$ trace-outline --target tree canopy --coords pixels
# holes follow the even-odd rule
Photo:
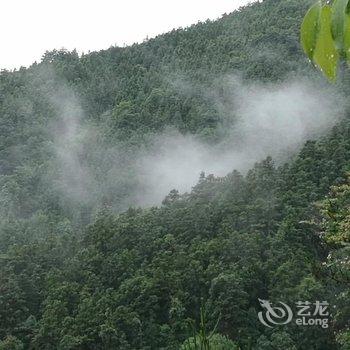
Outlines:
[[[344,117],[327,133],[302,145],[297,153],[281,164],[270,157],[260,160],[244,174],[234,169],[222,177],[203,173],[189,193],[172,190],[158,206],[139,208],[129,200],[145,194],[132,163],[136,153],[150,147],[150,137],[171,127],[186,135],[193,135],[206,144],[213,145],[224,139],[228,122],[219,110],[229,99],[222,84],[225,76],[239,73],[244,81],[269,83],[287,80],[296,75],[318,81],[318,75],[307,62],[300,45],[300,25],[310,3],[303,0],[263,0],[212,21],[177,30],[129,47],[116,47],[79,56],[75,51],[55,50],[44,55],[41,62],[12,72],[2,70],[0,79],[0,349],[152,350],[192,349],[202,345],[215,350],[234,349],[347,350],[350,346],[349,323],[349,208],[350,122],[348,106]],[[328,5],[315,4],[304,19],[302,33],[307,56],[333,80],[336,75],[336,59],[344,56],[347,39],[342,27],[349,20],[344,0]],[[299,327],[295,324],[269,328],[260,323],[257,315],[261,308],[259,298],[293,305],[298,301],[328,301],[332,308],[329,329],[316,326]],[[346,74],[340,76],[334,88],[346,93],[350,87]],[[220,106],[213,105],[209,92],[218,91]]]

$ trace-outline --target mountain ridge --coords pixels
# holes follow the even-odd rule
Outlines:
[[[0,301],[0,349],[188,349],[185,341],[204,329],[199,320],[204,311],[207,315],[206,330],[216,329],[212,349],[235,349],[345,350],[349,347],[348,271],[343,263],[348,255],[346,241],[350,192],[347,179],[350,161],[350,127],[347,102],[343,102],[346,115],[325,129],[330,131],[309,141],[285,163],[276,165],[270,156],[260,160],[244,175],[233,169],[224,177],[201,173],[196,185],[186,194],[172,189],[160,205],[141,209],[129,202],[146,193],[138,172],[158,165],[152,156],[134,166],[138,155],[154,146],[153,137],[173,127],[179,134],[180,143],[190,137],[181,154],[183,158],[189,154],[193,145],[218,145],[228,127],[221,111],[203,91],[215,92],[228,113],[236,113],[237,105],[231,104],[231,91],[221,78],[240,73],[243,83],[250,84],[243,94],[260,84],[264,86],[251,100],[265,94],[271,104],[271,83],[279,93],[282,81],[289,83],[289,76],[304,76],[323,90],[326,84],[303,56],[299,44],[299,25],[309,3],[301,0],[264,0],[215,21],[172,32],[128,48],[113,48],[79,57],[76,52],[54,51],[44,55],[42,63],[13,72],[0,72]],[[333,309],[328,328],[300,326],[294,323],[270,329],[259,322],[260,299],[285,303],[294,308],[298,301],[328,301]],[[340,91],[346,95],[350,87],[345,73],[337,86],[332,87],[322,100],[316,94],[320,107]],[[174,90],[174,77],[187,78],[191,88]],[[292,99],[285,111],[302,103],[302,99]],[[331,103],[328,110],[334,120],[337,114]],[[157,185],[162,179],[154,175],[151,180]],[[259,116],[260,108],[256,107],[253,114]],[[291,98],[282,98],[280,105]]]

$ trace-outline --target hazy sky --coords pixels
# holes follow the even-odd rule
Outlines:
[[[85,52],[107,48],[113,45],[131,44],[175,28],[187,26],[200,20],[214,19],[239,7],[251,1],[247,0],[105,0],[0,0],[0,11],[1,15],[0,26],[0,69],[11,69],[29,65],[35,61],[39,61],[43,53],[47,50],[58,49],[63,47],[69,49],[77,48],[79,52]]]

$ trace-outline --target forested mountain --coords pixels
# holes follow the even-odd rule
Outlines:
[[[228,143],[232,146],[232,133],[239,138],[241,130],[236,123],[239,105],[232,104],[228,81],[242,81],[235,88],[265,84],[270,92],[272,84],[283,84],[299,76],[324,89],[325,84],[302,54],[299,42],[299,26],[310,2],[302,0],[264,0],[238,10],[219,19],[172,31],[140,44],[81,55],[63,50],[47,52],[40,63],[14,71],[1,71],[0,79],[0,349],[196,349],[185,340],[204,329],[216,331],[211,341],[211,349],[232,349],[341,350],[350,349],[349,230],[350,111],[345,100],[341,115],[330,107],[326,116],[331,122],[307,140],[276,159],[267,154],[248,170],[237,171],[234,161],[224,177],[202,173],[193,189],[183,194],[175,188],[155,207],[141,200],[149,194],[140,173],[157,165],[146,155],[157,146],[155,136],[174,131],[209,148]],[[301,326],[291,323],[270,328],[259,322],[260,299],[294,305],[299,301],[329,301],[331,312],[329,327]],[[327,88],[325,100],[333,95],[349,93],[349,72],[345,70],[338,84]],[[258,148],[272,131],[265,131],[265,136],[255,140]],[[161,182],[154,177],[152,191]],[[182,158],[191,150],[183,149]]]

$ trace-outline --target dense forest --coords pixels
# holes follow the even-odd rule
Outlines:
[[[75,51],[57,50],[45,53],[40,63],[13,71],[0,72],[0,349],[96,349],[145,350],[200,349],[192,342],[200,334],[213,332],[206,349],[303,350],[350,350],[350,245],[350,110],[346,97],[350,91],[350,73],[345,68],[337,83],[329,86],[303,55],[299,40],[300,23],[311,2],[303,0],[263,0],[211,21],[176,30],[138,44],[79,55]],[[288,83],[293,83],[290,107],[280,107],[281,120],[291,107],[295,112],[290,119],[303,112],[302,101],[312,97],[310,125],[299,127],[308,130],[294,145],[287,136],[297,137],[294,123],[287,124],[281,140],[277,136],[280,132],[262,125],[248,126],[255,136],[247,144],[239,120],[244,95],[256,101],[255,114],[274,103],[275,90],[280,87],[289,93]],[[193,146],[216,150],[211,160],[223,152],[228,155],[241,147],[245,162],[228,157],[222,173],[195,173],[196,183],[190,188],[168,188],[157,172],[159,134],[164,143],[181,151],[176,158],[164,163],[170,179]],[[299,301],[327,301],[330,306],[329,327],[299,326],[293,322],[269,328],[259,321],[258,312],[262,310],[259,299],[293,306]],[[261,91],[266,91],[267,103],[261,105]],[[306,85],[295,85],[298,79],[307,81]],[[234,99],[231,92],[241,90]],[[192,171],[190,166],[179,175]],[[176,148],[183,140],[185,147]]]

